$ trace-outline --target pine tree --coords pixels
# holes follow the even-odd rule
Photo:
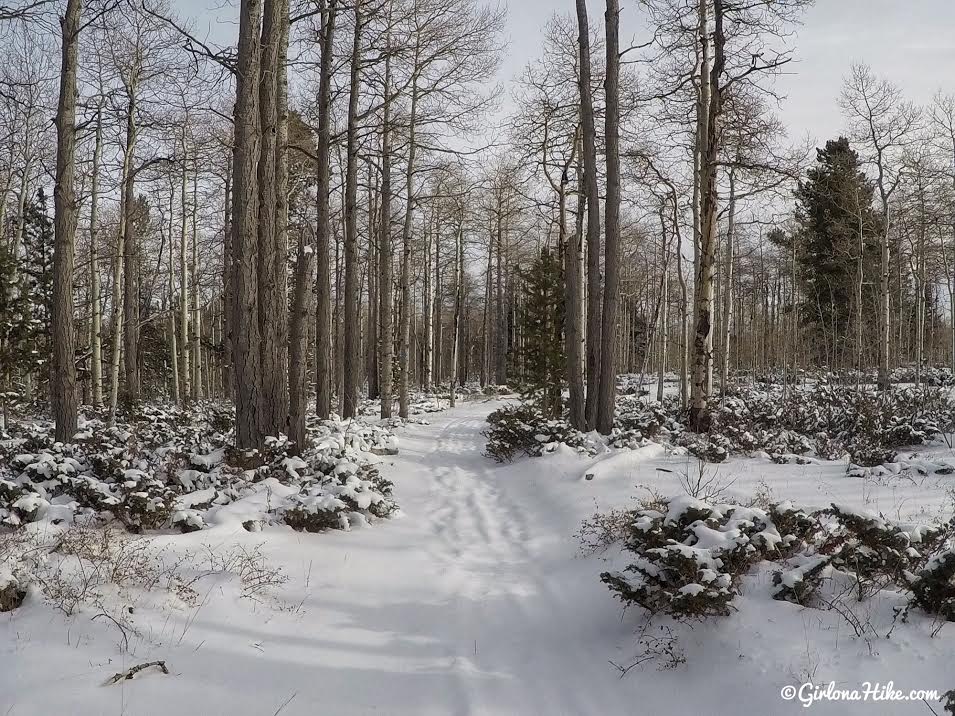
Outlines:
[[[559,254],[551,251],[545,247],[527,270],[519,271],[523,283],[524,302],[521,328],[524,339],[522,350],[526,384],[524,397],[535,401],[546,417],[556,418],[561,416],[563,408],[561,397],[562,382],[565,372],[563,340],[564,310],[562,271]]]
[[[53,269],[53,252],[54,238],[53,225],[48,211],[47,198],[44,190],[40,187],[35,198],[25,209],[25,218],[22,262],[20,268],[23,274],[22,289],[22,299],[28,307],[28,324],[25,328],[24,345],[29,353],[21,356],[20,366],[23,373],[34,373],[38,380],[45,384],[48,378],[49,359],[52,353]]]
[[[863,324],[878,325],[872,291],[862,291],[861,306],[859,300],[860,289],[869,276],[878,275],[879,243],[882,232],[882,221],[873,207],[874,186],[861,170],[859,157],[844,136],[827,142],[825,148],[817,150],[817,165],[809,170],[807,179],[798,185],[796,213],[799,229],[795,234],[797,271],[803,288],[804,302],[800,314],[821,332],[834,335],[838,341],[851,342],[853,324],[858,323],[861,314]]]
[[[0,243],[0,365],[3,371],[0,377],[0,390],[11,389],[14,378],[32,367],[32,345],[36,324],[31,315],[31,303],[25,288],[22,274],[18,274],[18,263],[9,248]]]

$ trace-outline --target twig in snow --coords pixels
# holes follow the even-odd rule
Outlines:
[[[126,671],[117,673],[106,682],[106,685],[114,684],[122,680],[132,679],[139,672],[147,668],[155,666],[159,668],[163,673],[168,675],[169,671],[164,661],[160,660],[145,663],[132,667]]]
[[[297,696],[297,692],[293,692],[286,701],[281,704],[278,709],[274,712],[273,716],[278,716],[279,713]]]
[[[98,617],[104,617],[108,619],[121,631],[124,642],[124,648],[126,652],[129,652],[129,641],[127,631],[123,625],[112,616],[104,611],[97,614],[91,618],[91,621],[95,621]]]

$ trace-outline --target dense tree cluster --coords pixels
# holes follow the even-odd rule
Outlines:
[[[522,71],[508,96],[497,85],[504,9],[474,0],[242,0],[235,44],[212,45],[163,0],[71,0],[60,3],[15,3],[3,12],[0,72],[0,270],[6,287],[0,312],[3,391],[50,404],[62,440],[74,433],[79,404],[103,406],[110,415],[145,400],[231,399],[236,405],[236,441],[241,448],[262,448],[266,437],[281,433],[302,444],[306,413],[356,415],[361,392],[380,400],[382,417],[407,416],[410,388],[458,390],[467,381],[536,385],[551,414],[565,411],[575,429],[611,431],[619,372],[636,373],[678,377],[681,403],[698,431],[710,426],[712,397],[740,375],[776,371],[789,381],[803,368],[877,369],[883,388],[895,366],[955,362],[952,218],[955,213],[955,99],[940,93],[929,108],[916,107],[862,64],[848,69],[841,101],[846,135],[827,141],[811,163],[809,146],[792,146],[772,106],[775,78],[796,56],[787,38],[809,0],[743,4],[721,0],[650,0],[639,12],[638,42],[621,47],[618,2],[608,0],[601,22],[592,22],[583,0],[550,19],[541,56]],[[56,24],[59,43],[44,30]]]

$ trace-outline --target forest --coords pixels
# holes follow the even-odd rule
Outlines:
[[[870,56],[825,55],[837,92],[814,97],[828,134],[807,133],[786,89],[832,85],[809,60],[847,8],[827,0],[153,0],[0,0],[0,711],[7,713],[451,714],[732,714],[753,706],[764,713],[955,714],[950,623],[955,620],[955,57],[951,43],[935,48],[920,22],[951,27],[955,13],[940,0],[915,1],[909,19],[887,0],[849,3],[871,18],[850,30]],[[889,71],[880,33],[894,21],[898,35],[939,55],[930,71]]]

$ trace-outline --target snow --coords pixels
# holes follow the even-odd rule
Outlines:
[[[781,701],[780,688],[808,681],[857,689],[862,682],[894,682],[896,689],[955,689],[953,624],[933,639],[931,619],[914,612],[886,638],[898,600],[894,592],[877,595],[864,608],[879,637],[858,638],[838,614],[772,600],[772,572],[761,568],[745,579],[731,616],[685,628],[671,624],[687,663],[661,671],[653,662],[621,675],[610,663],[629,665],[645,651],[638,642],[642,621],[638,608],[624,612],[597,575],[632,561],[616,547],[599,556],[580,556],[574,533],[595,508],[628,507],[649,488],[670,496],[681,493],[679,473],[695,470],[694,459],[657,448],[614,451],[588,456],[566,449],[502,466],[483,456],[485,417],[499,402],[472,401],[430,417],[431,425],[408,422],[400,426],[400,453],[382,458],[380,472],[393,482],[401,514],[359,530],[310,534],[268,524],[244,528],[297,491],[269,477],[245,498],[209,511],[206,529],[186,534],[157,534],[150,539],[169,556],[255,549],[288,580],[263,593],[245,597],[237,578],[221,571],[198,578],[196,603],[155,592],[110,597],[118,610],[130,606],[128,646],[118,628],[89,609],[69,618],[33,593],[18,610],[0,615],[0,714],[226,714],[235,715],[386,714],[397,716],[564,714],[572,715],[806,713],[798,701]],[[838,505],[847,510],[920,524],[950,512],[953,478],[933,473],[915,480],[847,477],[844,461],[778,465],[765,458],[732,458],[718,468],[727,494],[714,502],[744,501],[761,488],[800,507]],[[823,702],[813,704],[812,715],[927,714],[923,703]],[[171,674],[150,670],[110,687],[102,685],[113,673],[153,660],[164,659]],[[302,500],[334,501],[344,494],[366,499],[356,476],[334,494],[303,495]],[[701,502],[687,496],[671,502],[667,520],[675,520]],[[955,463],[955,451],[923,447],[918,459]],[[734,534],[710,530],[700,523],[696,532],[718,548]],[[198,490],[178,505],[184,520],[195,519],[188,507],[207,495]],[[791,587],[811,562],[783,576]],[[689,596],[705,588],[694,583],[683,588]],[[753,519],[743,510],[732,519]]]

